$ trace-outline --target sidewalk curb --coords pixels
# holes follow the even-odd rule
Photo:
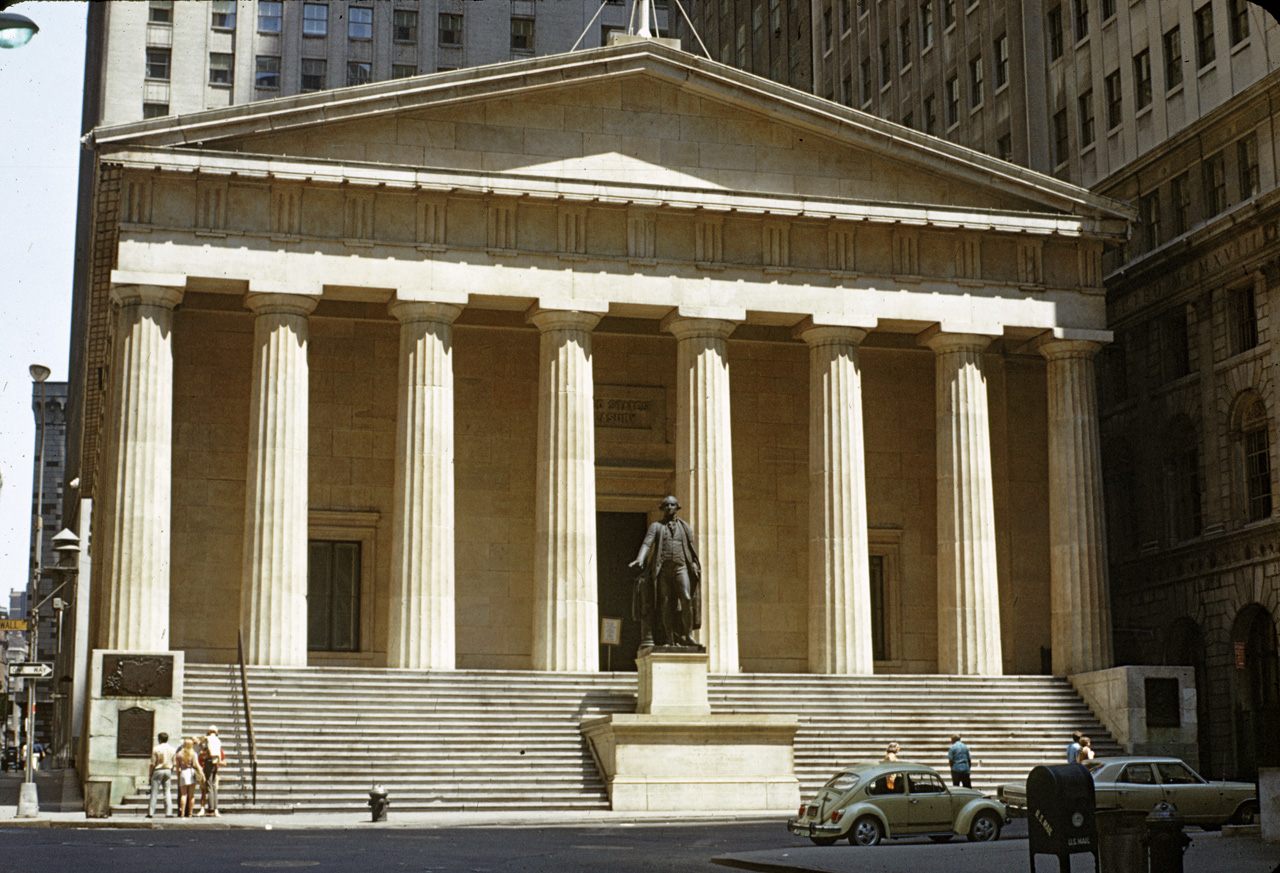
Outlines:
[[[690,816],[686,815],[590,817],[502,820],[498,818],[479,820],[473,818],[461,820],[443,818],[434,820],[410,817],[375,823],[366,819],[355,819],[334,812],[335,821],[301,820],[292,815],[276,818],[260,817],[256,821],[240,820],[234,813],[218,818],[183,819],[171,818],[154,819],[113,817],[107,818],[0,818],[0,829],[11,828],[115,829],[128,830],[220,830],[243,829],[316,830],[355,830],[371,826],[379,829],[504,828],[559,828],[615,826],[660,826],[716,824],[775,824],[781,820],[775,815],[759,814]]]

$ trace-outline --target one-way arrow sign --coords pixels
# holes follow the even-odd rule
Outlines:
[[[44,678],[50,676],[53,672],[52,664],[40,662],[32,662],[30,663],[17,663],[8,665],[8,675],[12,678]]]

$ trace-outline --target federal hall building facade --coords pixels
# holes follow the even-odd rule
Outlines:
[[[249,664],[556,671],[627,669],[635,648],[630,562],[662,496],[674,493],[694,531],[704,567],[701,630],[711,672],[1073,674],[1112,666],[1094,357],[1108,341],[1102,251],[1128,237],[1129,208],[1065,183],[644,38],[595,49],[99,128],[81,493],[94,499],[93,648],[131,652],[182,651],[189,662],[233,663],[241,633]],[[623,646],[601,646],[601,618],[623,618]]]

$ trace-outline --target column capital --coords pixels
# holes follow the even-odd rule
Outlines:
[[[544,309],[536,304],[526,311],[526,320],[534,325],[542,332],[557,330],[579,330],[590,331],[594,329],[602,316],[600,312],[581,310]]]
[[[986,326],[975,326],[969,331],[951,330],[946,326],[941,324],[932,326],[916,336],[917,344],[928,348],[939,354],[956,351],[981,352],[985,351],[994,339],[1001,335],[1001,330]]]
[[[1070,358],[1082,358],[1093,359],[1105,343],[1096,340],[1059,338],[1046,333],[1032,341],[1032,347],[1050,361],[1060,360]]]
[[[167,285],[118,283],[111,286],[111,299],[122,306],[137,305],[147,305],[163,307],[171,310],[181,302],[185,288]]]
[[[463,307],[449,303],[403,300],[393,300],[388,305],[388,312],[401,323],[428,322],[447,324],[452,324],[460,315]]]
[[[677,340],[705,337],[721,340],[727,340],[729,336],[739,325],[740,321],[715,318],[691,317],[681,315],[677,309],[663,318],[660,325],[661,329],[674,335]]]
[[[286,315],[307,316],[316,308],[319,298],[311,295],[269,292],[251,292],[245,296],[245,305],[257,315],[282,314]]]
[[[814,318],[810,317],[805,319],[793,328],[792,335],[801,340],[811,347],[829,344],[860,344],[875,325],[876,319],[869,319],[870,324],[862,325],[848,324],[842,325],[815,323]]]

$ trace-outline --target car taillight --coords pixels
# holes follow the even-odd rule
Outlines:
[[[798,817],[804,817],[806,813],[806,805],[800,805],[798,812]]]
[[[843,809],[837,809],[831,813],[830,818],[831,823],[837,823],[841,820],[843,813]]]

